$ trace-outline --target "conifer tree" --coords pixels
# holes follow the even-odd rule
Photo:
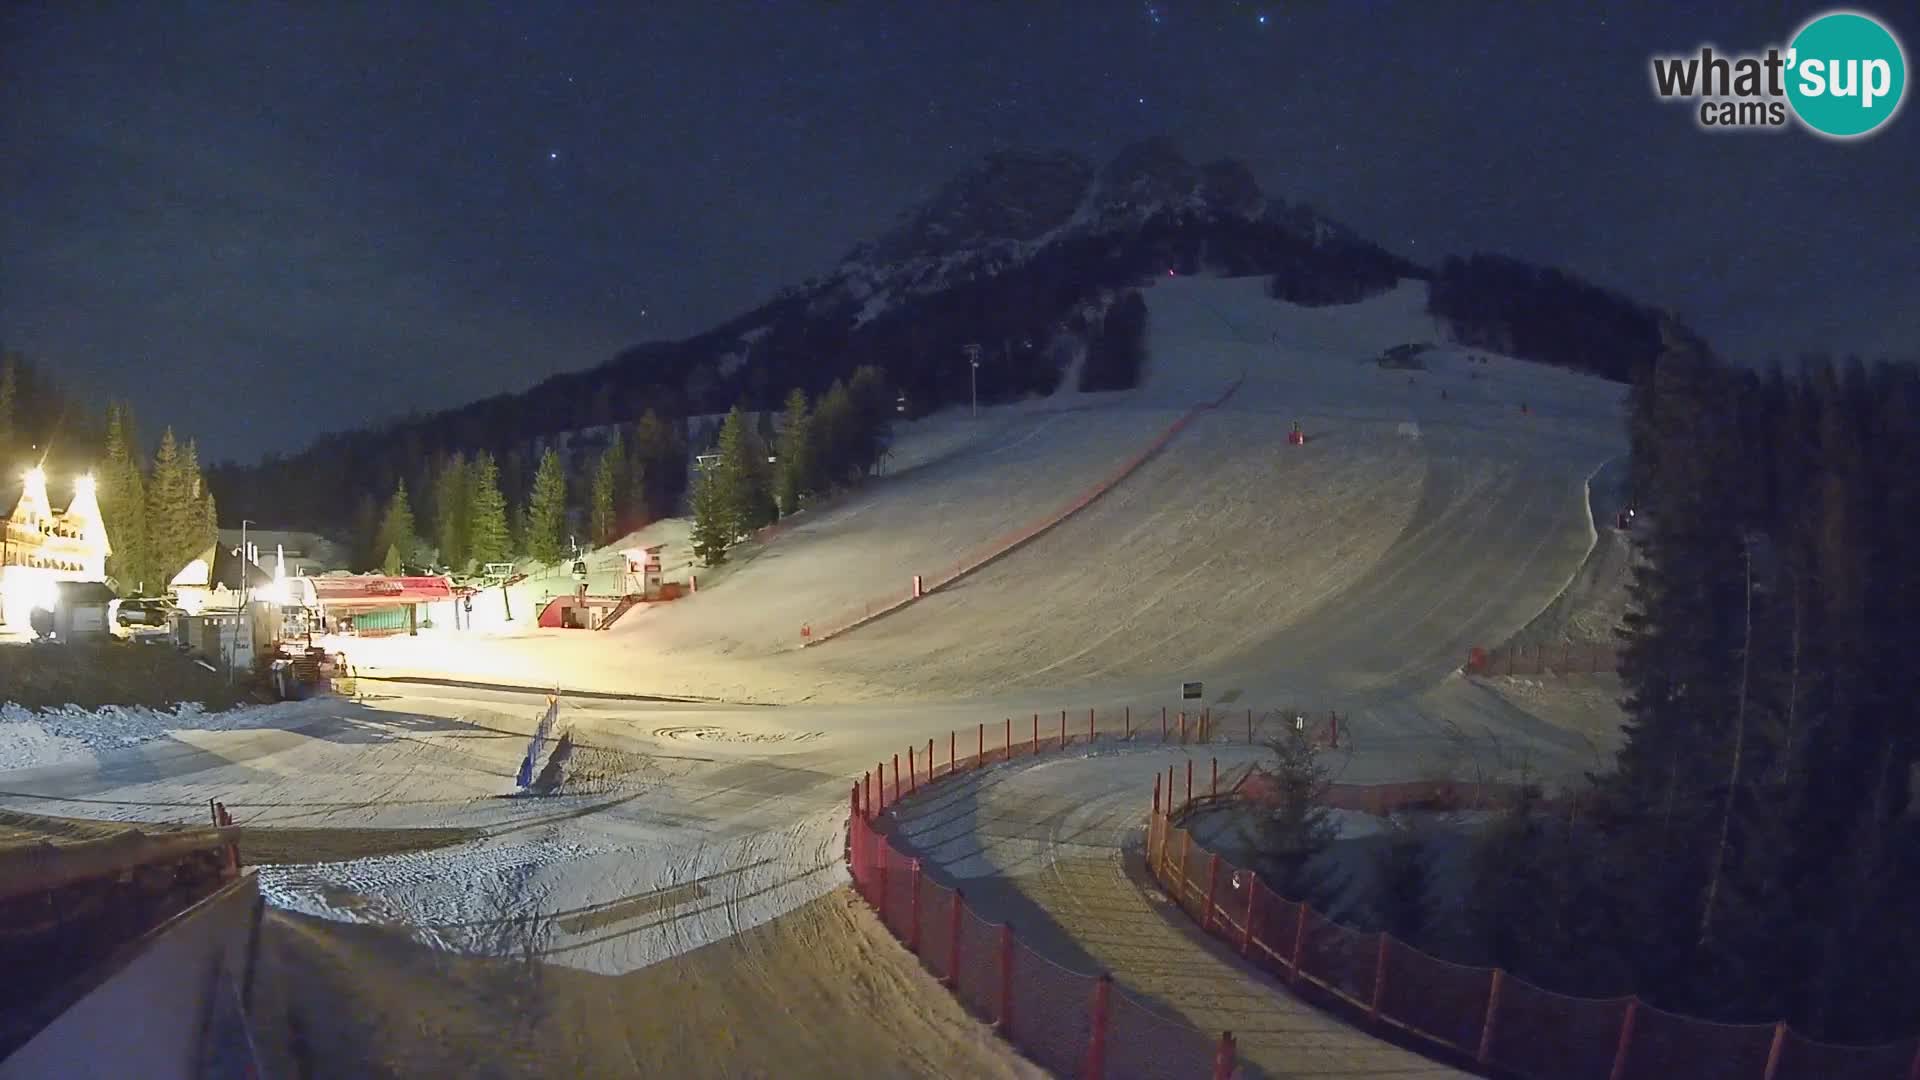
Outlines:
[[[107,569],[125,595],[137,591],[157,591],[164,583],[157,582],[147,544],[147,512],[144,477],[131,408],[118,402],[109,405],[104,467],[97,483],[98,499],[112,549]]]
[[[701,470],[694,480],[691,501],[693,521],[690,538],[692,549],[704,566],[712,567],[724,564],[729,549],[737,536],[737,526],[730,501],[719,478],[720,467],[716,464]]]
[[[813,480],[807,485],[810,490],[825,491],[851,480],[854,475],[855,447],[858,441],[853,404],[846,385],[837,379],[817,404],[812,421],[815,473]]]
[[[469,490],[467,501],[470,511],[470,524],[466,552],[471,561],[478,564],[507,562],[513,552],[505,501],[499,487],[496,465],[491,455],[482,451],[467,472]]]
[[[1266,743],[1276,758],[1269,770],[1277,786],[1276,801],[1253,820],[1251,833],[1255,867],[1273,889],[1289,899],[1306,900],[1324,908],[1332,890],[1330,882],[1311,864],[1338,836],[1338,827],[1324,801],[1330,785],[1330,777],[1306,731],[1290,727],[1285,734]]]
[[[472,525],[472,489],[468,474],[468,465],[463,455],[456,453],[446,459],[439,471],[436,480],[434,535],[442,563],[455,572],[464,570],[470,560],[469,544]]]
[[[744,412],[737,406],[729,412],[720,430],[717,449],[718,459],[711,473],[726,507],[726,522],[735,530],[732,539],[736,539],[770,522],[772,518],[771,498],[766,486],[764,454],[756,451],[754,436],[748,427]]]
[[[593,479],[590,495],[590,530],[593,544],[604,545],[619,539],[620,528],[619,502],[623,486],[621,482],[626,465],[626,452],[617,428],[611,439],[600,455]]]
[[[403,567],[412,564],[417,537],[415,519],[405,482],[403,478],[397,482],[394,493],[390,499],[377,534],[376,549],[382,552],[382,567],[389,573],[397,572],[386,568],[396,561]]]
[[[185,452],[169,427],[164,431],[155,459],[152,479],[147,488],[148,547],[153,559],[151,566],[161,586],[169,582],[188,562],[203,555],[210,545],[204,535],[204,503],[198,496],[198,485]]]
[[[535,476],[526,514],[526,549],[529,556],[542,563],[557,563],[566,556],[567,494],[564,466],[556,449],[548,448],[543,454]]]
[[[788,394],[779,441],[776,487],[776,498],[782,515],[792,514],[799,509],[802,496],[808,493],[813,467],[811,420],[807,396],[803,390],[796,388]]]

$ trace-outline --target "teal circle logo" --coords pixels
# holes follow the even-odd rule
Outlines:
[[[1866,135],[1883,125],[1897,113],[1904,95],[1906,67],[1902,46],[1887,28],[1871,17],[1851,11],[1840,11],[1818,16],[1806,24],[1789,44],[1787,96],[1795,114],[1813,131],[1832,138],[1845,139]]]

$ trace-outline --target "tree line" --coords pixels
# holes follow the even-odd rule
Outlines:
[[[1661,350],[1660,314],[1625,297],[1561,271],[1494,254],[1446,258],[1432,275],[1427,312],[1448,327],[1455,342],[1533,361],[1591,373],[1616,382],[1629,383],[1637,370],[1652,363]]]
[[[214,549],[218,541],[217,503],[202,473],[194,440],[179,443],[171,426],[165,429],[150,462],[142,450],[133,411],[125,402],[108,405],[103,463],[95,472],[97,497],[112,550],[108,560],[107,572],[121,595],[159,595],[186,564]]]
[[[414,486],[402,474],[381,503],[364,493],[353,516],[353,568],[394,573],[446,570],[461,573],[523,557],[549,564],[560,562],[576,549],[604,545],[672,511],[687,471],[686,442],[676,429],[650,410],[633,426],[609,425],[597,454],[567,454],[551,442],[539,450],[529,476],[525,455],[515,449],[500,463],[490,451],[435,453],[421,463]]]
[[[721,425],[714,454],[696,479],[692,496],[692,548],[705,566],[724,564],[729,549],[756,530],[798,511],[814,497],[863,480],[884,460],[890,440],[895,400],[878,368],[860,368],[848,383],[835,382],[817,403],[811,403],[803,389],[789,391],[773,445],[748,424],[744,410],[736,406]]]
[[[541,443],[563,432],[613,425],[649,409],[669,423],[742,405],[749,411],[777,411],[792,387],[816,401],[864,367],[874,367],[905,401],[907,418],[969,402],[975,392],[987,404],[1057,391],[1077,350],[1086,350],[1078,389],[1120,389],[1136,385],[1143,369],[1144,304],[1126,298],[1144,279],[1209,272],[1236,274],[1272,273],[1284,266],[1341,274],[1362,263],[1377,275],[1423,276],[1421,268],[1356,239],[1317,244],[1296,221],[1165,210],[1124,230],[1067,236],[1016,262],[989,265],[924,292],[899,296],[871,318],[862,318],[865,301],[841,290],[837,278],[794,290],[705,333],[685,340],[642,344],[595,368],[554,376],[522,393],[499,395],[445,411],[327,435],[294,455],[271,455],[254,465],[222,464],[210,473],[223,504],[239,515],[325,531],[354,516],[370,491],[377,511],[403,478],[414,493],[432,486],[424,460],[487,450],[495,458],[510,503],[532,474]],[[963,348],[981,346],[977,373]],[[522,457],[522,474],[508,466],[515,453]]]
[[[27,467],[40,466],[48,473],[54,508],[64,508],[63,477],[90,473],[96,481],[96,496],[112,550],[106,574],[118,592],[125,596],[159,594],[188,562],[207,553],[217,543],[217,505],[202,470],[196,441],[179,439],[171,427],[165,429],[153,455],[146,452],[130,405],[110,402],[103,418],[74,402],[53,379],[44,375],[20,354],[10,352],[0,357],[0,466],[5,468],[4,487],[10,490]]]
[[[1622,632],[1625,740],[1611,771],[1594,778],[1592,809],[1584,819],[1521,806],[1495,828],[1482,854],[1473,899],[1488,960],[1557,990],[1599,994],[1635,992],[1659,1007],[1726,1021],[1788,1020],[1801,1032],[1825,1041],[1876,1042],[1920,1032],[1920,926],[1911,901],[1920,885],[1920,820],[1912,791],[1920,752],[1920,667],[1912,662],[1920,624],[1920,376],[1912,365],[1814,362],[1797,372],[1756,373],[1723,365],[1693,336],[1669,324],[1658,363],[1642,372],[1632,391],[1631,436],[1641,555]]]

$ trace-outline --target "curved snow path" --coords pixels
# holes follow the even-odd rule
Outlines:
[[[1023,942],[1056,964],[1089,977],[1109,971],[1121,992],[1156,1015],[1210,1034],[1231,1030],[1249,1074],[1295,1077],[1449,1077],[1466,1075],[1370,1036],[1291,996],[1272,980],[1199,936],[1183,913],[1146,880],[1140,847],[1154,778],[1172,764],[1184,769],[1188,753],[1171,749],[1130,751],[999,767],[949,781],[901,803],[895,811],[902,839],[922,854],[923,868],[944,885],[961,887],[974,910],[992,921],[1013,921]],[[1223,767],[1255,755],[1229,746],[1200,759],[1219,756]]]

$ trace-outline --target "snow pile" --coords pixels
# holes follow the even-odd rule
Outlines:
[[[124,706],[104,706],[93,710],[70,706],[37,711],[11,704],[0,706],[0,770],[25,768],[79,759],[104,752],[136,746],[176,731],[201,730],[219,731],[287,727],[290,723],[312,716],[321,699],[315,701],[281,703],[210,713],[197,703],[185,703],[171,710]]]

